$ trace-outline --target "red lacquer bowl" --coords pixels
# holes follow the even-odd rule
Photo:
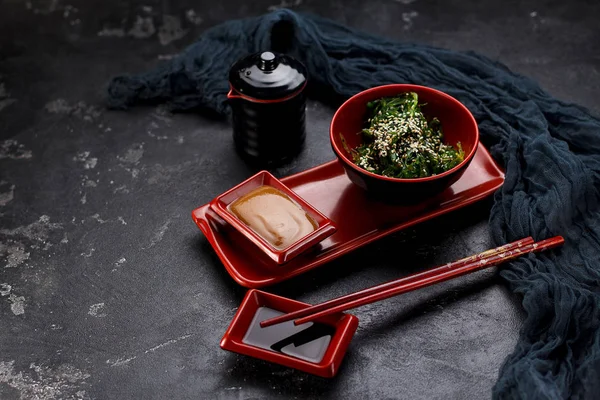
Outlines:
[[[330,126],[330,139],[333,150],[344,168],[347,175],[352,182],[376,197],[394,201],[413,201],[440,193],[461,177],[475,155],[479,139],[479,133],[477,123],[470,111],[456,99],[440,91],[423,86],[404,84],[392,84],[372,88],[359,93],[347,100],[336,112]],[[369,172],[355,164],[342,142],[343,137],[349,149],[355,148],[363,142],[360,132],[364,128],[368,102],[384,97],[395,96],[405,92],[417,92],[420,103],[427,103],[422,109],[427,118],[437,117],[441,123],[446,143],[455,147],[459,141],[465,153],[465,159],[457,166],[443,173],[431,177],[408,179],[391,178]]]

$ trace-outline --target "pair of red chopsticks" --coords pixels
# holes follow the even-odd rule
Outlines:
[[[491,267],[516,258],[527,253],[543,251],[562,245],[564,241],[563,236],[556,236],[535,243],[533,238],[529,237],[453,262],[402,278],[378,285],[289,313],[260,322],[262,328],[293,320],[296,326],[332,314],[369,304],[424,287],[483,269]]]

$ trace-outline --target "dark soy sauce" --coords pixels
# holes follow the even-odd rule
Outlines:
[[[244,343],[268,350],[278,352],[310,362],[319,363],[322,359],[328,347],[332,337],[335,332],[335,328],[329,325],[311,322],[296,326],[290,321],[278,324],[264,328],[260,327],[260,322],[284,314],[284,313],[264,306],[258,308],[247,332],[243,339]]]

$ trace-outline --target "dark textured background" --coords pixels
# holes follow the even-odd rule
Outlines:
[[[126,113],[104,110],[105,83],[115,74],[143,71],[184,48],[207,28],[231,18],[257,15],[282,5],[326,16],[373,33],[455,49],[478,51],[538,80],[552,95],[599,111],[600,71],[600,5],[583,2],[534,1],[506,2],[398,0],[358,1],[220,1],[134,1],[0,0],[0,399],[111,398],[297,398],[374,399],[487,398],[505,357],[513,350],[523,316],[516,296],[509,293],[494,271],[486,271],[354,311],[361,323],[337,378],[326,380],[220,350],[218,343],[245,291],[231,280],[190,217],[190,211],[254,173],[233,154],[228,122],[207,119],[197,115],[171,115],[162,108],[139,108]],[[389,237],[305,275],[267,290],[307,302],[317,302],[489,248],[487,222],[490,200]],[[303,170],[334,158],[326,137],[332,110],[316,103],[308,103],[308,147],[298,160],[273,172],[280,177]]]

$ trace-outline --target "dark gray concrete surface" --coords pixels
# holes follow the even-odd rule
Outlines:
[[[229,124],[195,115],[172,115],[160,108],[141,108],[126,112],[109,112],[103,107],[105,84],[115,74],[144,71],[185,47],[207,28],[228,19],[260,14],[280,5],[315,12],[369,32],[461,50],[476,50],[538,80],[552,94],[599,111],[600,69],[600,6],[593,2],[436,0],[318,1],[314,0],[199,1],[0,0],[0,399],[154,399],[177,398],[213,399],[314,398],[347,399],[487,399],[505,357],[513,350],[523,317],[518,298],[509,292],[494,270],[480,273],[354,311],[361,323],[336,379],[327,380],[220,350],[218,344],[246,290],[233,282],[190,217],[190,211],[254,173],[233,154]],[[491,200],[389,237],[300,277],[267,290],[307,302],[317,302],[489,248],[487,221]],[[326,135],[333,110],[316,103],[308,104],[308,147],[296,161],[273,172],[282,177],[333,159]]]

